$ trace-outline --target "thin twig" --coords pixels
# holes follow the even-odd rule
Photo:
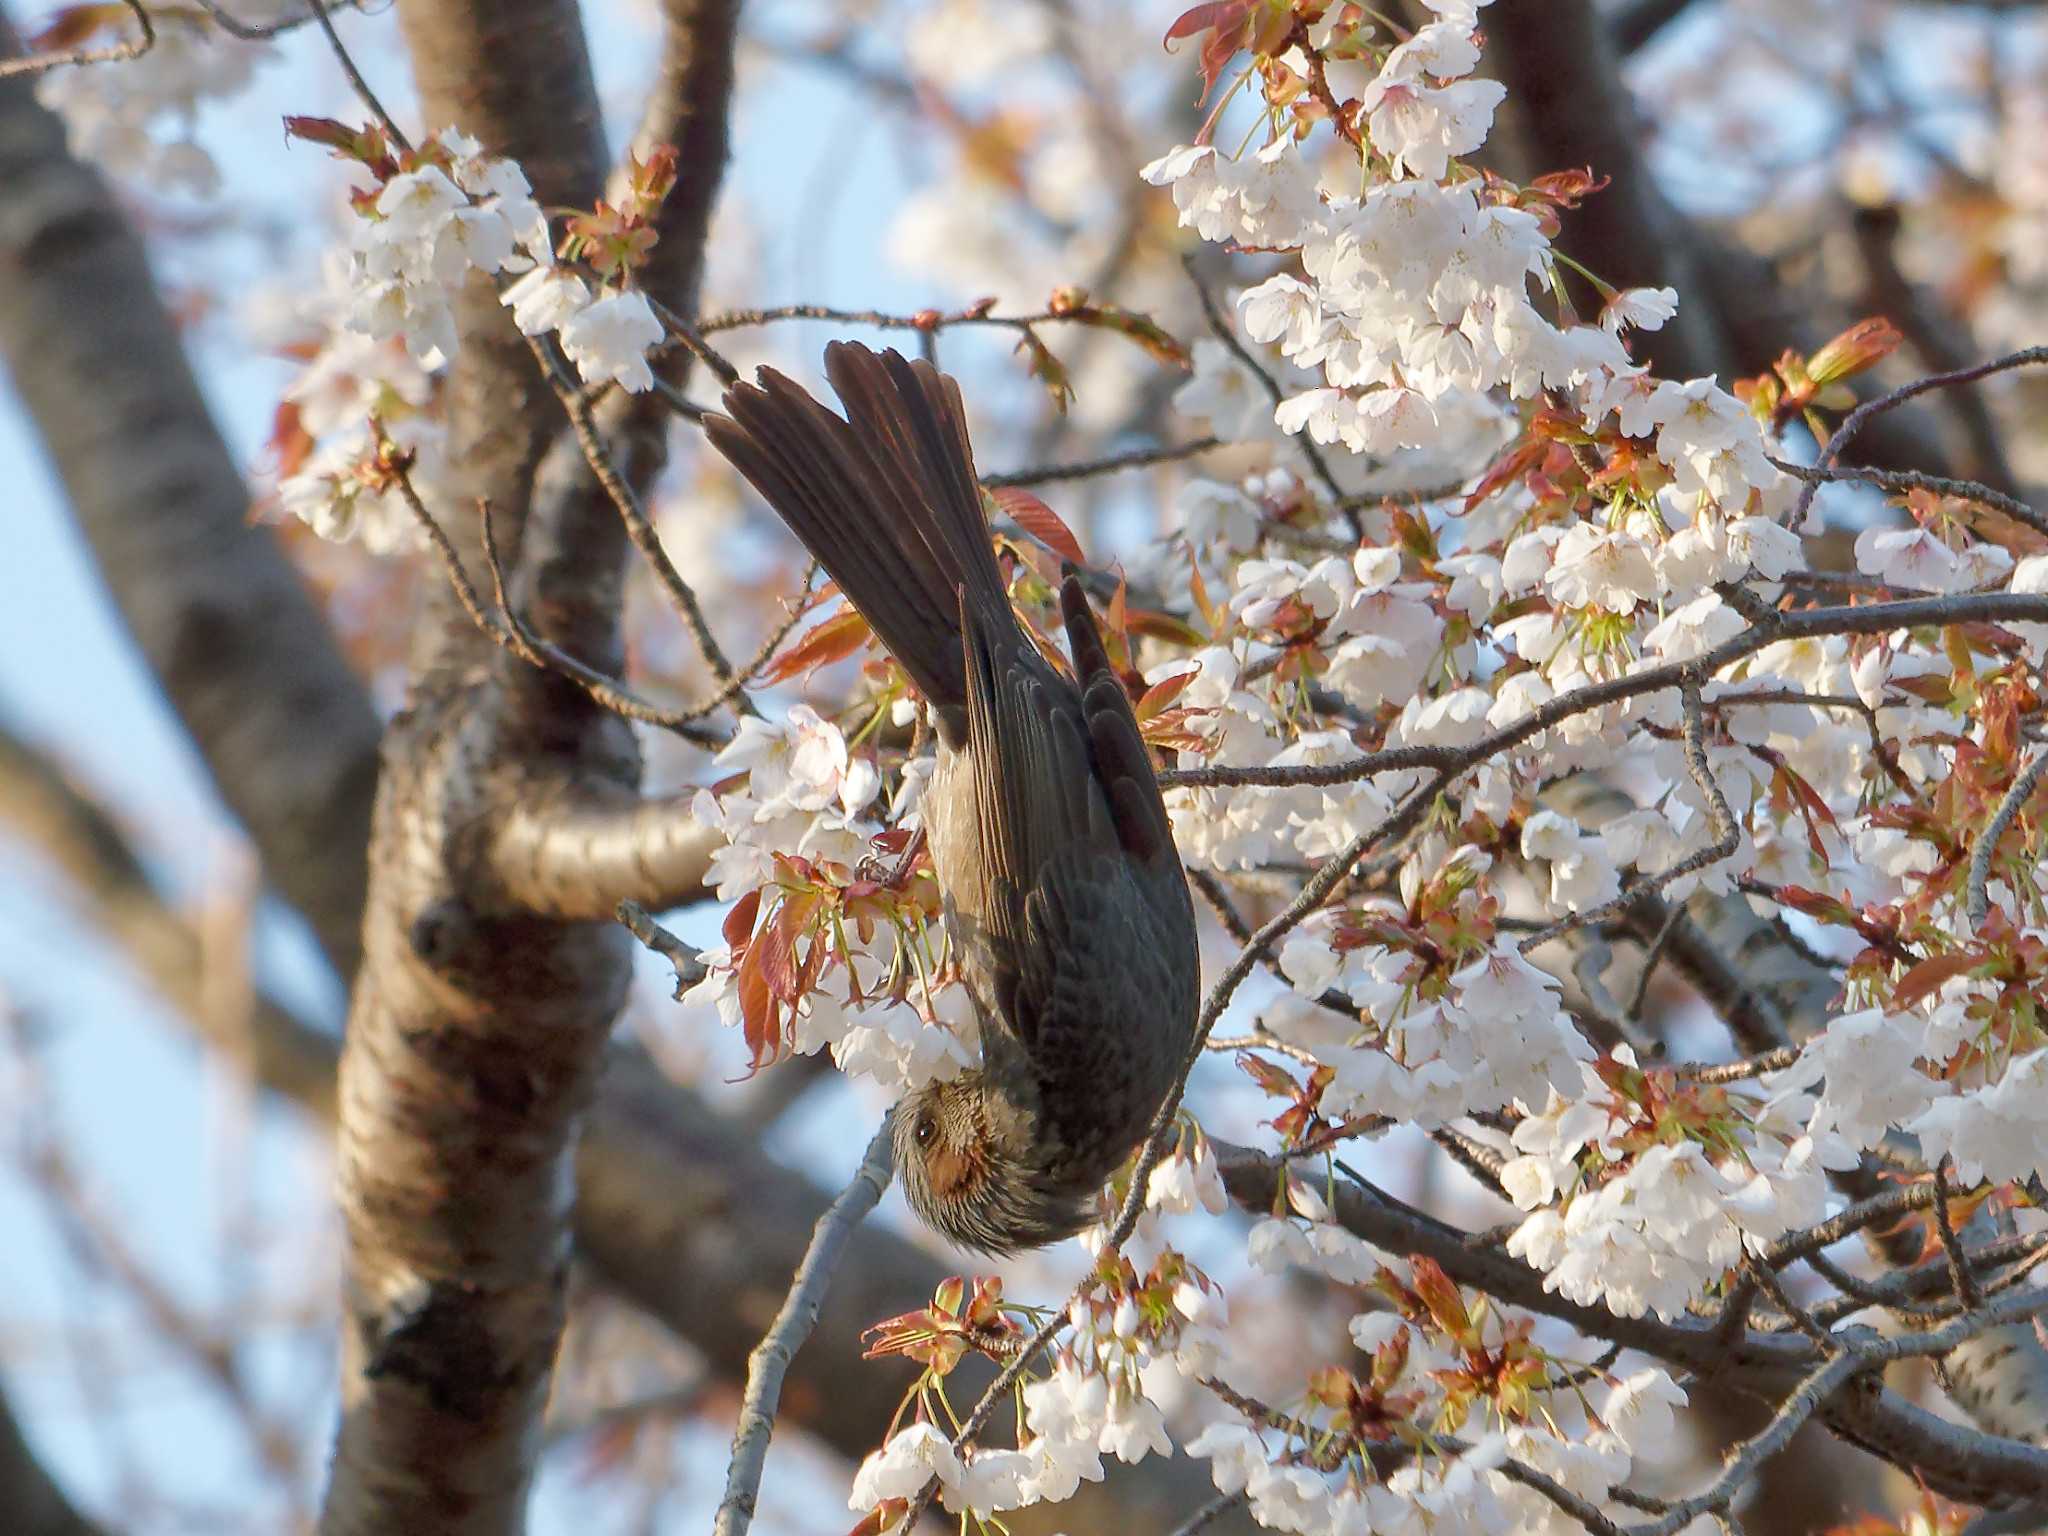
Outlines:
[[[1816,468],[1824,472],[1835,468],[1849,442],[1870,419],[1929,391],[1969,383],[1992,374],[2032,364],[2048,363],[2048,347],[2032,347],[1959,370],[1927,376],[1859,405],[1840,423],[1819,456]],[[1788,517],[1789,526],[1803,526],[1821,482],[1817,479],[1807,479]]]
[[[665,329],[727,386],[737,383],[740,373],[725,356],[705,341],[700,331],[670,307],[650,298],[652,308]]]
[[[621,900],[615,910],[616,919],[645,947],[669,961],[675,972],[674,997],[679,1001],[687,990],[705,979],[709,973],[700,951],[654,921],[642,906],[630,900]]]
[[[1621,1528],[1620,1536],[1673,1536],[1702,1516],[1725,1511],[1750,1477],[1782,1449],[1819,1408],[1854,1377],[1876,1368],[1879,1362],[1862,1352],[1844,1349],[1810,1372],[1783,1401],[1764,1430],[1735,1449],[1712,1484],[1702,1493],[1670,1504],[1665,1515],[1652,1522]]]
[[[199,6],[214,23],[231,36],[243,41],[259,41],[268,40],[303,26],[315,20],[310,5],[306,14],[265,23],[250,23],[237,18],[216,0],[195,0]],[[344,0],[348,8],[361,10],[360,0]]]
[[[396,456],[379,431],[380,453],[401,497],[440,558],[459,603],[475,625],[496,644],[528,664],[560,676],[580,687],[597,705],[622,717],[672,731],[704,747],[724,745],[724,737],[695,723],[700,715],[663,710],[528,630],[508,604],[489,505],[479,502],[483,544],[496,596],[497,612],[484,608],[453,543],[419,497],[402,457]]]
[[[697,704],[677,711],[650,704],[527,630],[507,600],[503,568],[496,546],[490,507],[481,503],[483,542],[494,585],[497,603],[511,629],[536,653],[533,661],[562,671],[591,690],[592,697],[621,715],[673,732],[701,745],[722,746],[729,738],[698,723],[735,699],[771,660],[809,609],[805,601],[796,602],[733,678]],[[813,558],[799,582],[798,592],[807,596],[821,568]]]
[[[1210,435],[1182,444],[1136,449],[1070,464],[1027,468],[1022,470],[981,476],[980,485],[990,489],[1028,486],[1081,479],[1186,459],[1226,446],[1220,438]]]
[[[1221,1493],[1195,1511],[1189,1518],[1174,1529],[1170,1536],[1194,1536],[1207,1529],[1216,1521],[1237,1508],[1246,1501],[1247,1495],[1243,1489],[1233,1493]]]
[[[1455,773],[1524,742],[1563,721],[1594,709],[1682,685],[1689,677],[1706,678],[1780,640],[1839,634],[1872,634],[1900,628],[1939,627],[1972,622],[2048,622],[2048,594],[2004,592],[1919,597],[1888,602],[1798,610],[1781,615],[1774,627],[1751,626],[1695,659],[1666,663],[1559,693],[1521,719],[1462,747],[1423,745],[1394,748],[1331,764],[1252,768],[1222,767],[1160,772],[1161,787],[1327,787],[1406,768],[1434,768]]]
[[[1982,930],[1989,913],[1988,885],[1997,847],[2020,812],[2032,797],[2048,764],[2048,748],[2036,753],[2033,759],[2017,777],[2000,803],[1972,851],[1966,878],[1966,913],[1973,929]]]
[[[591,408],[572,381],[568,380],[542,337],[528,337],[529,345],[566,412],[587,464],[618,513],[631,540],[651,568],[689,630],[704,661],[721,685],[733,685],[738,676],[712,633],[696,595],[669,558],[638,497],[613,464],[598,431]],[[743,680],[730,697],[736,708],[747,715],[760,713],[744,690]]]
[[[1683,743],[1688,771],[1707,802],[1710,829],[1715,835],[1714,842],[1663,871],[1642,880],[1612,900],[1562,919],[1526,938],[1519,947],[1523,954],[1576,929],[1619,915],[1646,894],[1654,894],[1679,879],[1733,856],[1739,845],[1739,828],[1706,759],[1699,683],[1695,676],[1680,681],[1683,710]]]
[[[1776,1241],[1763,1254],[1763,1263],[1774,1270],[1829,1247],[1874,1224],[1926,1209],[1934,1200],[1933,1185],[1926,1183],[1894,1187],[1852,1204],[1834,1216]]]
[[[1947,1174],[1950,1159],[1945,1155],[1932,1169],[1934,1192],[1932,1207],[1935,1227],[1949,1267],[1955,1296],[1964,1311],[1972,1311],[1982,1305],[1983,1295],[1958,1239],[1948,1207],[1951,1189]]]
[[[1645,955],[1641,972],[1626,1015],[1631,1022],[1641,1024],[1643,1012],[1655,974],[1673,935],[1684,915],[1684,906],[1675,903],[1670,905]]]
[[[1744,1266],[1749,1276],[1785,1317],[1789,1319],[1827,1355],[1842,1351],[1843,1342],[1789,1296],[1773,1267],[1748,1254],[1744,1256]]]
[[[2036,531],[2048,535],[2048,518],[2013,497],[1974,480],[1949,478],[1918,471],[1881,469],[1868,466],[1838,466],[1824,469],[1770,457],[1770,462],[1783,472],[1809,484],[1840,482],[1864,483],[1889,491],[1925,490],[1935,494],[1966,499],[1991,508]]]
[[[857,325],[876,329],[932,332],[966,324],[1020,330],[1037,325],[1079,320],[1082,316],[1045,311],[1024,315],[997,315],[982,306],[954,312],[924,311],[907,315],[868,310],[851,310],[813,304],[792,304],[780,306],[731,311],[701,319],[694,328],[699,336],[792,320],[827,321],[842,325]]]
[[[785,1371],[816,1323],[827,1287],[852,1232],[879,1201],[893,1176],[891,1114],[885,1114],[853,1179],[821,1217],[777,1316],[749,1359],[748,1376],[735,1433],[725,1492],[715,1517],[714,1536],[743,1536],[752,1521]]]
[[[1330,86],[1322,54],[1312,43],[1307,23],[1297,14],[1289,36],[1289,42],[1299,49],[1307,62],[1310,93],[1327,114],[1340,137],[1362,155],[1365,147],[1357,125],[1349,117]]]
[[[411,142],[386,110],[358,68],[339,36],[329,15],[326,0],[307,0],[310,9],[326,38],[339,65],[359,99],[370,112],[395,146],[409,154],[412,149]]]
[[[580,686],[595,703],[625,718],[668,730],[704,747],[723,746],[727,737],[698,723],[718,708],[727,696],[723,688],[702,705],[679,711],[655,705],[531,631],[508,600],[505,575],[496,540],[492,512],[487,500],[479,503],[483,547],[505,633],[491,632],[525,661],[562,676]]]
[[[149,52],[155,45],[157,38],[154,22],[141,0],[122,0],[140,28],[140,36],[119,44],[102,47],[82,47],[59,53],[30,53],[18,58],[0,60],[0,79],[47,72],[60,67],[81,66],[134,60]]]

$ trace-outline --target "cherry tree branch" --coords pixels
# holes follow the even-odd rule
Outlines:
[[[1835,469],[1848,445],[1871,420],[1919,396],[1935,390],[1966,384],[2012,369],[2048,363],[2048,346],[2018,350],[1988,361],[1920,378],[1858,405],[1837,427],[1818,456],[1817,467],[1823,471]],[[1795,527],[1803,524],[1819,486],[1819,481],[1807,480],[1787,521]]]
[[[726,1489],[715,1518],[715,1536],[744,1536],[751,1525],[785,1372],[817,1322],[825,1293],[852,1231],[877,1204],[893,1176],[891,1117],[886,1115],[869,1143],[857,1173],[820,1219],[780,1310],[751,1357],[728,1469]]]
[[[1989,909],[1988,887],[1991,869],[1999,845],[2021,811],[2033,797],[2048,766],[2048,747],[2037,751],[2025,768],[2017,775],[1973,848],[1966,875],[1966,913],[1973,928],[1981,930],[1987,920]]]
[[[9,1511],[10,1528],[20,1536],[109,1536],[105,1528],[89,1519],[73,1505],[24,1437],[7,1400],[0,1396],[0,1505]]]
[[[691,811],[696,792],[688,788],[670,795],[646,796],[572,778],[531,783],[505,816],[491,841],[490,864],[507,895],[526,910],[564,921],[610,920],[620,900],[629,900],[656,911],[705,900],[711,857],[726,841],[722,833],[697,821]]]
[[[35,53],[14,57],[0,57],[0,81],[37,75],[59,68],[122,62],[138,58],[152,50],[157,40],[154,20],[141,0],[122,0],[137,25],[138,35],[122,43],[100,47],[80,47],[53,53]],[[0,49],[3,54],[12,50]]]
[[[1518,720],[1463,746],[1416,745],[1389,749],[1330,764],[1289,767],[1219,767],[1164,771],[1158,775],[1162,788],[1278,787],[1331,786],[1400,770],[1431,769],[1454,776],[1569,719],[1611,704],[1684,685],[1688,678],[1705,678],[1779,640],[1838,634],[1874,634],[1895,629],[1979,622],[2041,621],[2048,618],[2048,595],[2009,593],[1962,594],[1844,607],[1806,609],[1774,615],[1769,623],[1753,625],[1692,660],[1661,664],[1561,693]]]
[[[1020,487],[1089,478],[1121,471],[1183,460],[1228,446],[1215,436],[1206,436],[1187,443],[1129,450],[1092,460],[1024,469],[1005,473],[982,475],[980,483],[987,488]]]
[[[1966,499],[1988,507],[2036,531],[2048,536],[2048,519],[2013,496],[1975,480],[1948,477],[1911,470],[1893,470],[1861,465],[1839,466],[1823,469],[1796,463],[1773,456],[1769,461],[1783,473],[1810,484],[1861,483],[1898,494],[1921,489],[1937,495]]]

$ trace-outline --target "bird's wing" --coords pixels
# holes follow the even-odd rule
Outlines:
[[[1150,759],[1125,692],[1111,668],[1077,583],[1068,579],[1062,596],[1081,686],[1057,675],[1021,636],[1007,646],[963,613],[967,650],[967,730],[987,897],[981,907],[996,1002],[1049,1094],[1063,1102],[1129,1106],[1127,1115],[1143,1116],[1164,1088],[1159,1061],[1178,1064],[1177,1042],[1192,1022],[1196,972],[1192,913]],[[1061,1128],[1069,1141],[1082,1130]]]
[[[971,786],[980,863],[961,875],[979,886],[966,904],[984,927],[999,994],[1011,986],[1020,948],[1035,942],[1024,908],[1033,891],[1053,874],[1057,860],[1071,853],[1120,857],[1121,849],[1108,794],[1095,773],[1086,711],[1074,684],[1055,673],[1013,624],[990,623],[963,595],[961,607],[966,683],[966,754],[973,767]],[[1031,1045],[1031,1021],[1011,1017],[1027,1048]]]

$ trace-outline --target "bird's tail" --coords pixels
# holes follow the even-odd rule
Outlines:
[[[817,559],[938,711],[943,725],[965,718],[966,681],[961,634],[963,609],[982,623],[1016,626],[992,551],[956,382],[927,363],[849,343],[832,343],[825,352],[826,372],[848,414],[844,420],[774,369],[761,368],[758,384],[736,383],[723,397],[727,415],[707,414],[703,425],[712,443],[748,479]]]

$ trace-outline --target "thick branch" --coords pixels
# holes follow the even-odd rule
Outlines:
[[[526,1496],[565,1308],[573,1141],[630,975],[627,937],[611,924],[557,924],[508,903],[489,869],[488,838],[529,790],[574,779],[626,794],[638,783],[638,754],[627,727],[578,693],[506,687],[504,676],[546,677],[494,648],[444,584],[434,583],[413,651],[408,706],[387,737],[372,840],[363,947],[340,1074],[339,1193],[348,1238],[341,1423],[320,1529],[329,1536],[402,1530],[437,1536],[514,1536],[524,1529]],[[595,92],[574,0],[401,0],[400,13],[429,130],[452,123],[524,166],[543,205],[589,205],[605,166]],[[560,406],[490,284],[473,280],[457,309],[462,343],[448,382],[449,452],[465,508],[488,502],[514,538],[524,525],[535,467],[560,426]],[[472,517],[456,538],[475,547]]]
[[[104,1529],[78,1512],[41,1464],[21,1432],[6,1400],[0,1397],[0,1508],[7,1510],[8,1530],[19,1536],[104,1536]]]
[[[667,461],[668,404],[659,390],[635,397],[616,391],[595,408],[571,403],[574,432],[559,437],[538,473],[530,531],[514,581],[515,602],[528,612],[540,635],[603,672],[617,673],[621,659],[618,635],[619,597],[636,493],[645,493]],[[657,242],[639,282],[665,310],[693,319],[697,311],[707,237],[729,153],[729,115],[737,24],[737,0],[665,0],[661,66],[632,149],[640,156],[664,144],[678,152],[678,179],[655,219]],[[715,673],[725,678],[722,658],[691,596],[680,605]],[[667,394],[678,393],[687,380],[690,352],[675,348],[656,363]],[[555,692],[544,679],[514,684]]]
[[[191,737],[223,801],[249,833],[280,892],[307,917],[330,961],[345,975],[355,968],[365,875],[363,856],[376,771],[378,722],[363,689],[269,530],[250,525],[248,491],[206,408],[171,319],[154,288],[144,251],[97,174],[68,155],[62,125],[35,102],[30,80],[0,80],[0,350],[61,478],[99,571],[138,648]],[[0,21],[0,54],[14,46]]]
[[[552,792],[523,796],[511,807],[495,839],[491,861],[510,898],[529,910],[565,920],[609,920],[621,899],[658,911],[703,899],[711,856],[724,841],[722,835],[692,819],[690,793],[646,799],[569,780]]]
[[[476,137],[487,151],[519,162],[543,207],[589,207],[601,191],[606,155],[594,81],[575,0],[399,0],[397,8],[425,120],[418,138],[452,125]],[[518,549],[539,460],[561,427],[561,412],[490,281],[474,276],[456,306],[461,347],[449,372],[447,389],[448,449],[462,519],[450,529],[473,568],[478,568],[475,521],[467,512],[482,497],[498,512],[509,547]],[[428,602],[431,621],[416,629],[415,672],[479,657],[487,643],[460,612],[450,593],[436,586]]]

